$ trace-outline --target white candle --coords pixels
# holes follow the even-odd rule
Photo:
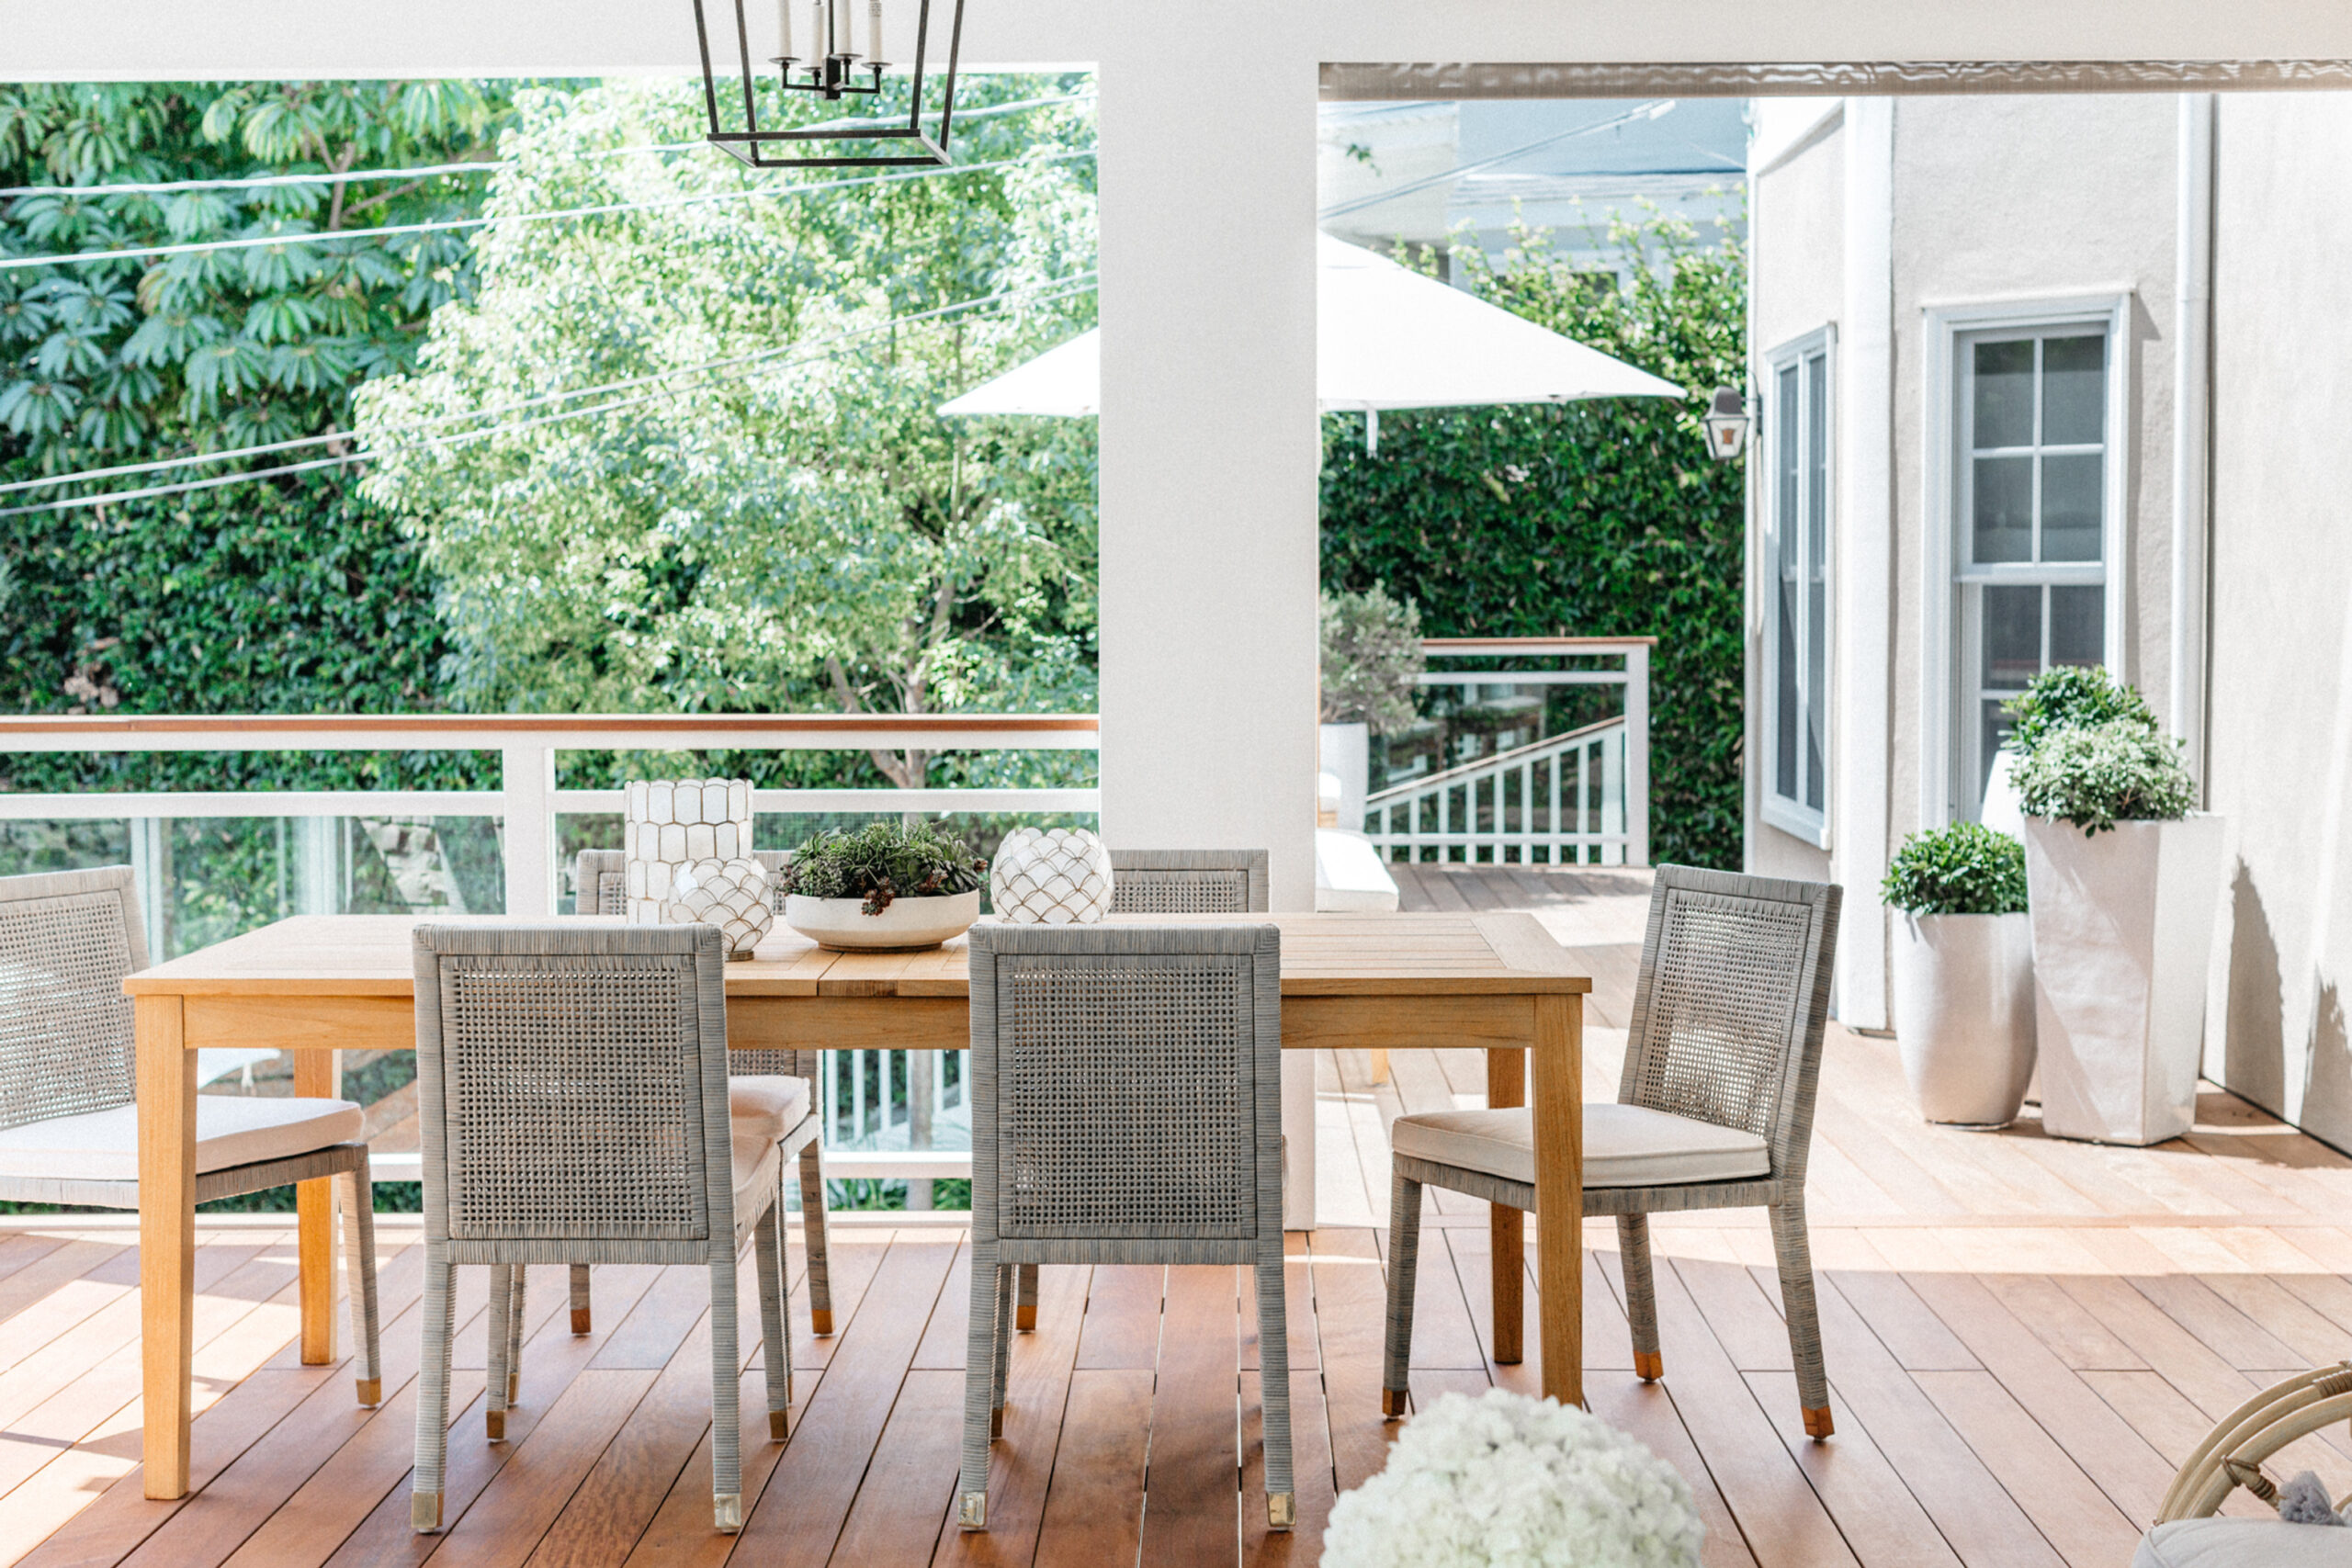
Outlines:
[[[793,52],[790,11],[792,0],[777,0],[777,13],[779,27],[779,55],[784,58],[792,58]]]
[[[829,6],[829,0],[812,0],[810,49],[812,61],[821,61],[827,52]]]
[[[868,38],[869,43],[868,59],[878,63],[886,59],[884,44],[882,0],[870,0]]]
[[[854,54],[851,34],[851,0],[835,0],[836,6],[833,33],[833,51],[843,55]]]

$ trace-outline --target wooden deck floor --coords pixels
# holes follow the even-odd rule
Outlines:
[[[708,1532],[707,1390],[700,1276],[682,1270],[599,1269],[595,1335],[567,1334],[557,1270],[536,1272],[521,1403],[498,1446],[481,1431],[482,1270],[467,1270],[446,1537],[417,1539],[406,1528],[421,1256],[413,1225],[382,1228],[387,1405],[373,1415],[353,1407],[347,1373],[295,1365],[292,1237],[263,1222],[200,1226],[196,1495],[177,1506],[143,1501],[138,1473],[135,1233],[117,1224],[0,1222],[0,1562],[279,1568],[319,1564],[926,1563],[1115,1564],[1314,1560],[1332,1496],[1379,1468],[1389,1432],[1377,1418],[1386,1122],[1401,1111],[1477,1102],[1478,1061],[1465,1053],[1396,1053],[1390,1084],[1374,1086],[1360,1054],[1325,1056],[1317,1168],[1326,1228],[1294,1238],[1290,1283],[1302,1528],[1288,1542],[1257,1528],[1255,1334],[1234,1269],[1047,1269],[1038,1332],[1019,1341],[987,1538],[961,1537],[948,1517],[956,1456],[966,1276],[961,1233],[951,1224],[837,1229],[836,1337],[813,1343],[797,1295],[794,1437],[765,1442],[755,1340],[746,1343],[746,1531],[733,1542]],[[2045,1140],[2031,1121],[1995,1136],[1925,1128],[1909,1112],[1891,1042],[1832,1032],[1810,1187],[1838,1436],[1823,1446],[1804,1439],[1760,1216],[1674,1215],[1656,1222],[1666,1382],[1632,1379],[1611,1227],[1588,1227],[1588,1383],[1594,1410],[1640,1437],[1690,1480],[1710,1520],[1709,1565],[2060,1564],[2119,1568],[2179,1459],[2212,1420],[2278,1372],[2352,1355],[2352,1161],[2213,1091],[2193,1136],[2155,1150],[2104,1149]],[[1637,874],[1480,870],[1408,874],[1408,904],[1528,907],[1585,953],[1597,976],[1588,1092],[1611,1094],[1645,889]],[[1485,1359],[1484,1217],[1441,1195],[1428,1232],[1416,1350],[1416,1395],[1534,1384],[1536,1369]],[[2352,1488],[2352,1441],[2339,1429],[2283,1457]]]

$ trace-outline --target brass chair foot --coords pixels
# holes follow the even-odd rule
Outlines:
[[[419,1533],[437,1533],[442,1528],[443,1494],[416,1492],[412,1495],[412,1529]]]
[[[1832,1435],[1834,1430],[1831,1409],[1827,1406],[1804,1408],[1803,1412],[1804,1428],[1808,1437],[1816,1440],[1826,1438]]]
[[[1001,1438],[1004,1425],[1004,1408],[1000,1406],[992,1409],[990,1416],[990,1438],[992,1441]]]
[[[510,1372],[507,1387],[507,1402],[509,1405],[519,1404],[519,1372]]]
[[[503,1441],[505,1435],[505,1413],[502,1411],[490,1411],[484,1416],[487,1439],[493,1442]]]
[[[381,1378],[356,1380],[357,1403],[363,1406],[373,1407],[381,1404]]]
[[[1033,1304],[1018,1304],[1015,1313],[1015,1329],[1019,1332],[1033,1332],[1036,1326],[1036,1307]]]
[[[958,1526],[962,1529],[971,1531],[986,1529],[987,1495],[984,1491],[961,1494],[959,1497]]]
[[[834,1333],[832,1316],[831,1310],[811,1310],[812,1334],[816,1337],[826,1337]]]
[[[1635,1374],[1641,1381],[1654,1382],[1663,1377],[1662,1352],[1635,1352],[1634,1356],[1634,1368]]]
[[[742,1506],[740,1494],[714,1495],[714,1517],[716,1531],[725,1534],[737,1534],[742,1529]]]
[[[1384,1388],[1382,1392],[1382,1412],[1385,1420],[1402,1419],[1408,1412],[1408,1390]]]
[[[1269,1529],[1274,1531],[1288,1531],[1294,1529],[1295,1517],[1295,1492],[1269,1493],[1267,1500]]]
[[[770,1436],[772,1441],[784,1442],[787,1437],[787,1418],[786,1411],[772,1411],[768,1413]]]
[[[574,1308],[570,1311],[570,1325],[571,1334],[575,1336],[584,1336],[592,1333],[592,1308]]]

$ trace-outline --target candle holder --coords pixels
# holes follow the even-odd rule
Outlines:
[[[745,0],[733,0],[734,39],[738,53],[737,83],[724,94],[714,66],[707,4],[716,6],[719,0],[693,0],[709,124],[705,140],[751,168],[936,166],[947,164],[965,0],[952,0],[947,53],[937,106],[926,110],[933,0],[919,0],[906,118],[850,121],[786,128],[761,124]],[[797,53],[786,34],[778,52],[763,60],[783,90],[831,101],[879,96],[888,62],[876,58],[878,44],[863,56],[850,48],[845,13],[834,10],[836,0],[823,0],[811,53]],[[722,114],[722,100],[731,103],[740,85],[741,119]],[[923,125],[927,114],[936,118],[936,136]]]

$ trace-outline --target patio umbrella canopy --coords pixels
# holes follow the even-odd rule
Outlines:
[[[1607,397],[1684,397],[1681,388],[1357,246],[1319,234],[1317,391],[1322,412],[1559,401]],[[1027,414],[1085,416],[1100,412],[1099,329],[1090,331],[941,406],[944,415]]]

